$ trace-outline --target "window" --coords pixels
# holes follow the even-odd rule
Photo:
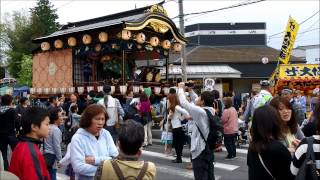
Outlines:
[[[316,63],[317,62],[320,61],[320,58],[315,58]]]

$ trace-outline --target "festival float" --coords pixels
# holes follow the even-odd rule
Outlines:
[[[82,21],[70,23],[64,26],[58,31],[46,36],[34,39],[33,42],[40,44],[40,48],[33,53],[33,74],[31,94],[38,97],[45,97],[51,94],[68,94],[76,92],[80,94],[93,90],[102,91],[104,85],[108,84],[112,86],[112,92],[115,96],[120,95],[125,95],[128,88],[132,88],[135,94],[138,92],[140,86],[151,88],[153,93],[159,95],[168,93],[168,61],[170,53],[179,53],[182,47],[187,41],[181,34],[162,6],[163,2],[158,4],[141,8],[110,15]]]
[[[316,88],[320,88],[320,64],[282,64],[278,66],[278,67],[274,72],[270,79],[272,83],[273,87],[273,92],[274,94],[278,94],[282,89],[287,88],[298,90],[302,91],[308,96],[312,95],[312,91]]]

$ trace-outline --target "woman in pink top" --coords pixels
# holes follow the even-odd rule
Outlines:
[[[223,99],[225,106],[225,108],[222,114],[221,120],[224,127],[224,143],[228,153],[226,159],[231,159],[236,157],[236,141],[238,129],[238,114],[235,108],[233,107],[232,106],[232,98],[230,97],[226,97]]]
[[[141,120],[144,127],[145,132],[145,136],[144,145],[142,146],[152,145],[152,130],[151,132],[152,124],[151,108],[151,104],[148,97],[145,92],[142,92],[140,95],[140,101],[137,106],[137,109],[141,116]]]

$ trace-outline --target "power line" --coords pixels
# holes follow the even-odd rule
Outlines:
[[[257,3],[264,1],[267,1],[265,0],[259,0],[255,1],[248,1],[244,3],[237,4],[225,7],[212,10],[207,11],[203,11],[194,13],[183,14],[184,18],[186,16],[194,15],[205,14],[214,12],[228,9],[244,6],[252,4]],[[179,16],[180,15],[176,16],[170,19],[175,19],[179,17]]]
[[[57,10],[70,4],[75,0],[69,0],[71,1],[67,2],[56,8]]]
[[[204,14],[202,14],[196,15],[192,17],[186,18],[185,21],[190,22],[197,20],[195,19],[201,16],[205,16],[210,14],[208,13]],[[243,2],[233,5],[234,6],[242,4],[251,0],[246,0],[248,1]],[[190,20],[191,19],[193,20]]]
[[[318,11],[312,15],[300,23],[300,25],[301,25],[313,17],[320,12]],[[267,37],[270,38],[277,35],[284,33],[286,31],[281,31],[281,32],[273,34]]]

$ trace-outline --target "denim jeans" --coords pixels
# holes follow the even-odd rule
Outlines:
[[[118,136],[117,130],[116,130],[115,126],[106,126],[105,129],[108,130],[112,137],[115,144],[117,144]]]
[[[201,153],[199,156],[192,160],[192,164],[194,175],[195,180],[213,180],[215,179],[214,172],[214,164],[213,166],[214,156],[213,151],[206,147]]]
[[[228,155],[227,155],[229,158],[236,157],[236,144],[237,134],[224,134],[224,143],[228,153]]]
[[[8,155],[7,153],[8,147],[9,144],[12,151],[13,151],[18,142],[18,140],[15,136],[7,135],[1,135],[0,138],[0,151],[1,151],[4,163],[4,170],[8,170],[9,165],[7,157]]]
[[[51,169],[50,171],[49,169],[49,175],[50,173],[51,180],[56,180],[57,169]]]

